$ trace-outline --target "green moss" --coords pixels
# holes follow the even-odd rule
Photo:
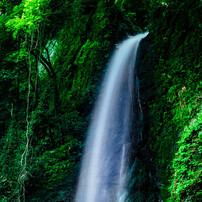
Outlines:
[[[197,122],[199,128],[201,123],[199,118],[200,104],[200,72],[198,68],[199,64],[199,28],[199,24],[193,24],[194,21],[198,23],[199,12],[198,1],[190,5],[191,0],[185,3],[169,2],[167,6],[162,6],[155,9],[152,21],[152,26],[151,34],[153,41],[153,54],[154,58],[152,62],[154,67],[153,82],[155,86],[153,89],[154,93],[150,98],[151,134],[150,145],[151,149],[155,151],[156,155],[156,160],[159,170],[159,176],[162,184],[161,189],[161,193],[162,199],[173,201],[177,200],[182,201],[186,199],[195,200],[195,196],[198,191],[199,177],[201,173],[199,166],[201,161],[198,154],[193,153],[194,149],[199,150],[200,143],[199,139],[194,136],[200,132],[190,128],[192,122]],[[191,140],[185,142],[187,134]]]
[[[173,161],[173,171],[174,169],[173,183],[170,188],[172,195],[172,199],[176,199],[179,201],[185,198],[190,195],[193,195],[196,200],[200,195],[195,196],[196,192],[199,191],[200,187],[202,170],[202,160],[201,156],[202,150],[201,151],[202,139],[202,133],[201,129],[202,125],[202,109],[190,122],[188,126],[185,127],[178,142],[177,142],[179,150],[175,153],[175,157]]]

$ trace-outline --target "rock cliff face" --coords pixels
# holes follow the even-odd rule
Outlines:
[[[154,88],[152,87],[151,78],[153,74],[152,65],[147,65],[150,64],[151,56],[150,52],[152,47],[151,40],[151,35],[149,34],[140,44],[136,67],[137,74],[139,79],[140,93],[141,109],[142,107],[143,115],[142,120],[138,119],[139,105],[134,103],[136,115],[134,122],[132,137],[133,139],[134,145],[132,153],[131,178],[129,189],[129,201],[156,201],[160,200],[160,179],[158,178],[158,174],[157,165],[154,159],[154,153],[150,147],[149,138],[150,123],[149,108],[149,99],[151,99],[151,95]],[[141,120],[138,123],[137,120]]]
[[[176,201],[200,201],[202,196],[200,190],[201,176],[200,165],[201,159],[200,155],[201,151],[201,113],[200,77],[201,73],[199,59],[200,49],[199,24],[193,22],[199,22],[199,1],[186,1],[184,4],[180,3],[174,3],[154,9],[153,16],[149,21],[152,22],[150,32],[147,38],[142,41],[140,49],[139,69],[140,87],[140,94],[144,116],[143,127],[143,141],[138,144],[138,148],[135,155],[134,165],[140,165],[135,168],[143,171],[134,177],[134,188],[136,196],[140,198],[140,201],[144,201],[147,195],[152,189],[151,199],[147,198],[149,200],[154,201],[158,199]],[[140,176],[143,176],[141,182],[137,183]],[[144,194],[141,197],[141,190]]]
[[[56,52],[56,56],[54,66],[58,74],[58,81],[59,79],[58,89],[60,97],[60,109],[62,112],[64,130],[66,136],[70,133],[74,136],[73,138],[80,140],[84,145],[85,135],[91,115],[92,107],[95,102],[100,86],[101,81],[108,65],[108,61],[114,50],[119,42],[128,37],[127,35],[132,35],[142,31],[139,27],[133,24],[130,17],[126,15],[125,11],[121,10],[119,6],[115,5],[107,7],[104,1],[90,5],[81,0],[81,4],[78,7],[77,13],[74,13],[77,22],[66,23],[62,29],[58,34],[58,44]],[[29,194],[34,191],[30,188],[27,193],[27,196],[30,201],[73,201],[79,174],[78,169],[80,165],[79,160],[80,160],[82,148],[75,147],[75,152],[73,156],[77,156],[76,157],[73,163],[77,165],[71,167],[71,173],[69,170],[65,170],[58,179],[56,174],[56,178],[42,188],[34,185],[35,193]],[[40,181],[43,179],[37,179]]]
[[[140,73],[142,76],[142,95],[145,118],[145,130],[146,144],[151,155],[152,165],[155,165],[155,169],[157,184],[161,191],[160,195],[162,200],[169,199],[175,201],[184,201],[188,200],[193,201],[201,200],[201,194],[199,186],[201,182],[200,175],[200,164],[201,160],[200,153],[201,136],[200,135],[201,120],[200,91],[200,79],[201,71],[199,68],[200,40],[199,35],[200,25],[194,22],[199,22],[199,1],[186,1],[183,3],[178,2],[157,8],[153,11],[152,24],[150,34],[144,43],[148,43],[144,56],[144,67]]]
[[[199,1],[187,1],[184,3],[171,3],[152,10],[148,21],[150,32],[147,38],[141,42],[139,52],[138,67],[137,71],[140,83],[140,96],[143,113],[143,122],[140,124],[142,128],[142,138],[133,130],[134,147],[131,162],[131,171],[132,175],[129,192],[131,201],[155,201],[168,199],[185,201],[186,200],[196,201],[201,199],[201,195],[199,190],[200,178],[194,177],[200,175],[200,170],[199,166],[201,147],[199,147],[201,140],[200,132],[201,116],[199,86],[200,82],[199,55],[200,50],[199,41],[199,24],[195,23],[199,21]],[[133,32],[132,26],[127,22],[121,25],[116,22],[113,31],[117,25],[120,32],[111,32],[110,38],[104,40],[109,40],[114,37],[113,42],[117,43],[120,39],[125,37],[125,32]],[[90,37],[80,50],[76,60],[78,73],[81,68],[79,61],[83,56],[85,60],[81,63],[85,65],[90,63],[91,59],[84,57],[85,54],[90,46],[95,47],[95,41],[90,42]],[[87,87],[94,93],[92,103],[93,103],[96,96],[96,88]],[[108,55],[108,51],[113,49],[112,40],[110,48],[105,50],[103,54]],[[89,71],[83,72],[83,77],[89,77]],[[94,53],[102,55],[102,51],[94,49]],[[63,201],[69,194],[66,188]],[[78,79],[79,74],[75,74],[74,80]],[[103,71],[98,71],[93,74],[98,75]],[[74,191],[70,191],[72,196],[69,198],[72,198]],[[101,44],[103,39],[99,38]],[[97,61],[96,56],[93,63]],[[90,113],[88,109],[85,114]],[[134,127],[137,125],[134,120]],[[88,51],[86,55],[91,55]],[[77,100],[79,95],[75,95]],[[186,146],[188,150],[183,150]],[[71,186],[71,182],[67,187]],[[122,28],[127,27],[127,30]],[[194,121],[195,126],[192,126]],[[83,97],[88,100],[85,96]]]

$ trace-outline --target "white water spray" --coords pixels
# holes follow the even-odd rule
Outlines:
[[[84,153],[78,187],[75,202],[124,202],[127,198],[127,184],[129,153],[131,142],[130,135],[132,123],[133,107],[132,107],[134,100],[133,96],[134,88],[134,73],[138,47],[140,42],[148,33],[139,34],[126,40],[118,46],[118,48],[111,60],[107,74],[93,114],[93,119],[90,125],[89,131]],[[136,102],[139,102],[139,94]]]

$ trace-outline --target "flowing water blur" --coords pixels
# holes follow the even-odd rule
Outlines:
[[[122,202],[127,201],[128,171],[128,162],[130,158],[131,136],[133,109],[133,104],[135,101],[134,91],[138,88],[138,98],[137,102],[139,103],[139,89],[138,85],[134,85],[137,81],[135,74],[135,66],[138,48],[140,41],[149,33],[144,33],[129,38],[119,45],[112,58],[96,105],[93,114],[93,119],[90,125],[82,163],[82,165],[75,202]]]

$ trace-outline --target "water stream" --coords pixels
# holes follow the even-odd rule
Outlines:
[[[131,139],[131,129],[133,124],[133,118],[134,112],[133,107],[135,101],[139,106],[141,114],[142,112],[139,96],[139,84],[137,76],[135,74],[135,68],[138,47],[140,42],[149,33],[145,33],[131,37],[119,44],[109,64],[109,68],[106,75],[98,100],[94,109],[92,121],[89,128],[82,164],[76,196],[75,202],[123,202],[127,201],[128,172],[129,170],[128,165],[130,157]],[[137,95],[133,96],[135,91]]]

